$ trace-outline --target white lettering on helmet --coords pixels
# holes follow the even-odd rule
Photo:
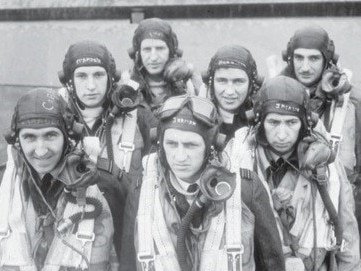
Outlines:
[[[240,65],[244,67],[245,69],[246,67],[246,65],[244,63],[236,61],[230,60],[221,60],[223,59],[217,61],[216,66],[230,66],[228,65],[234,66],[238,66]]]
[[[286,111],[292,112],[296,112],[296,113],[300,112],[300,108],[290,105],[281,103],[276,103],[275,106],[276,109],[280,109]]]
[[[154,39],[160,39],[164,38],[164,34],[161,32],[156,31],[151,31],[153,32],[149,32],[147,35],[149,38]]]
[[[81,58],[77,59],[75,63],[77,64],[75,65],[91,64],[100,64],[102,63],[100,58],[86,57],[85,58]]]
[[[196,126],[196,122],[188,119],[186,119],[174,117],[173,120],[172,124],[173,123],[177,123],[190,125],[195,126]]]

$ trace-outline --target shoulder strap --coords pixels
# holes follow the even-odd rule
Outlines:
[[[180,271],[175,250],[165,222],[161,204],[159,197],[159,190],[157,186],[157,181],[159,177],[158,166],[158,161],[157,154],[153,153],[143,158],[143,163],[144,173],[141,191],[137,218],[138,234],[138,252],[137,257],[143,270],[154,270],[161,271],[169,270]],[[157,255],[155,254],[154,245],[157,247]]]
[[[1,182],[0,191],[0,204],[1,208],[0,231],[0,243],[2,239],[7,237],[10,233],[8,218],[10,210],[10,207],[12,203],[13,196],[14,182],[15,184],[14,178],[16,175],[16,170],[14,162],[14,159],[12,155],[12,146],[8,144],[7,149],[7,153],[8,159],[6,164],[6,168]]]
[[[119,160],[119,167],[126,172],[129,172],[133,152],[135,148],[134,141],[136,131],[137,123],[137,109],[136,109],[132,111],[131,111],[126,114],[125,114],[123,126],[123,132],[121,136],[121,141],[118,145],[118,147],[120,151],[119,157],[114,159]]]
[[[36,267],[31,255],[29,240],[26,227],[24,220],[24,212],[21,188],[21,181],[20,177],[17,173],[12,152],[12,146],[8,144],[7,151],[8,158],[6,168],[3,176],[0,188],[0,218],[0,270],[2,266],[17,266],[21,271],[23,270],[36,271]]]
[[[338,154],[340,141],[342,140],[342,133],[343,127],[345,120],[349,101],[350,97],[350,91],[341,96],[339,100],[340,101],[337,101],[333,100],[331,106],[331,113],[333,113],[333,117],[330,132],[330,142],[335,152]],[[348,81],[351,82],[352,75],[352,71],[347,69],[344,69]]]
[[[88,263],[90,263],[92,255],[93,242],[95,238],[94,227],[94,218],[90,219],[83,219],[78,225],[76,233],[68,234],[61,236],[57,233],[54,237],[45,261],[44,270],[55,270],[54,268],[66,267],[72,267],[79,268],[82,270],[89,268]],[[67,202],[63,215],[64,221],[75,213],[82,211],[82,207],[79,206],[70,202]],[[87,187],[86,197],[93,197],[97,198],[99,195],[99,191],[96,185]],[[94,207],[86,206],[86,211],[89,211]],[[89,261],[85,262],[84,256]]]
[[[347,108],[349,101],[350,92],[343,94],[343,96],[342,101],[337,101],[333,100],[331,106],[331,111],[333,111],[333,117],[330,132],[330,142],[333,148],[336,153],[339,151],[339,146],[340,142],[342,139],[342,133],[343,127],[346,117]]]
[[[154,260],[155,256],[153,244],[152,226],[154,211],[155,181],[158,177],[157,166],[157,158],[155,153],[143,157],[143,164],[144,172],[142,185],[140,195],[139,201],[139,205],[137,217],[138,241],[138,249],[137,258],[141,265],[143,271],[150,270],[154,267]]]

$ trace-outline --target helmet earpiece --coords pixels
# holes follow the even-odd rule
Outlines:
[[[132,47],[127,50],[127,51],[130,58],[134,60],[136,55],[136,49]]]
[[[64,85],[67,83],[64,72],[65,71],[62,70],[58,71],[58,76],[59,80],[63,86]]]

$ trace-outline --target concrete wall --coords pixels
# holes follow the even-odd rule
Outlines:
[[[23,22],[0,22],[0,57],[1,61],[0,72],[0,84],[45,85],[59,85],[57,73],[61,68],[64,55],[69,45],[77,41],[85,39],[97,40],[107,46],[116,58],[117,64],[122,70],[130,68],[132,63],[126,51],[130,47],[133,33],[137,25],[130,24],[128,20],[95,20],[89,21],[83,20],[81,21],[45,21]],[[201,70],[205,69],[212,54],[221,46],[227,44],[240,44],[249,48],[254,55],[261,73],[266,74],[266,57],[272,54],[280,54],[285,47],[290,37],[296,29],[309,23],[317,23],[328,31],[336,46],[336,50],[341,56],[340,60],[344,66],[354,70],[354,80],[359,83],[361,74],[361,67],[359,61],[361,42],[361,17],[342,17],[332,18],[324,17],[322,18],[255,18],[221,19],[190,19],[168,20],[178,35],[180,46],[184,51],[184,58],[192,63]]]
[[[131,45],[132,36],[137,25],[129,23],[129,20],[84,20],[50,21],[12,22],[0,22],[0,61],[0,93],[1,97],[0,118],[0,127],[3,132],[10,123],[12,111],[19,96],[28,89],[27,85],[45,85],[60,86],[56,73],[61,69],[64,56],[70,44],[85,39],[93,39],[105,44],[113,54],[120,69],[125,70],[131,67],[132,63],[126,51]],[[205,70],[211,57],[219,47],[228,44],[239,44],[249,48],[256,60],[260,73],[267,75],[266,59],[269,55],[276,54],[280,56],[290,37],[296,29],[310,23],[315,23],[325,28],[335,43],[342,65],[353,71],[353,81],[356,85],[361,86],[361,67],[360,63],[361,47],[361,17],[323,17],[279,18],[244,18],[222,19],[174,19],[168,20],[178,35],[180,46],[184,51],[184,58],[195,65],[200,71]],[[5,161],[5,141],[0,136],[0,163]]]

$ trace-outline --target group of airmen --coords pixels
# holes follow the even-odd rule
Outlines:
[[[141,21],[135,31],[129,55],[134,61],[133,69],[120,74],[112,55],[106,47],[96,41],[81,41],[69,46],[59,76],[62,89],[38,88],[30,90],[19,99],[14,110],[10,128],[5,137],[8,144],[6,169],[2,172],[0,187],[0,270],[52,271],[59,270],[181,271],[264,270],[274,271],[291,270],[361,270],[359,233],[361,224],[361,94],[350,82],[350,73],[339,67],[335,46],[325,30],[313,24],[296,30],[283,53],[283,58],[287,65],[277,76],[266,80],[258,73],[256,63],[249,50],[239,45],[228,45],[216,50],[205,73],[197,74],[189,63],[183,60],[177,37],[168,23],[162,19],[152,18]]]

